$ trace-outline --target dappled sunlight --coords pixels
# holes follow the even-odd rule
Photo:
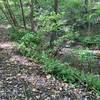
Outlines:
[[[99,100],[100,98],[100,11],[99,0],[63,0],[63,2],[60,0],[5,0],[1,0],[0,5],[0,100]]]
[[[0,48],[3,49],[12,49],[16,47],[16,43],[14,42],[1,42],[0,44]]]
[[[0,24],[0,29],[7,29],[11,28],[11,25],[7,24],[7,25]]]
[[[12,56],[9,60],[9,61],[14,62],[16,62],[16,60],[19,64],[27,66],[32,66],[37,65],[35,63],[31,62],[25,57],[18,55],[12,55]]]

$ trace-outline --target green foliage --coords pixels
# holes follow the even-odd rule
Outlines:
[[[83,61],[93,60],[97,58],[96,57],[93,53],[92,55],[92,52],[90,52],[87,50],[82,50],[78,51],[80,59]]]
[[[79,38],[79,34],[78,33],[68,32],[70,33],[66,33],[64,37],[65,38],[69,40],[77,40]]]
[[[73,27],[74,28],[78,29],[78,28],[82,29],[86,28],[87,30],[89,27],[89,23],[92,25],[94,25],[99,22],[100,18],[99,20],[100,10],[99,12],[100,8],[99,10],[100,6],[99,8],[99,2],[93,1],[86,1],[88,2],[86,6],[85,1],[86,0],[63,0],[65,1],[60,4],[62,4],[61,8],[62,6],[62,11],[66,12],[64,16],[66,16],[67,23]]]
[[[18,30],[12,30],[14,29],[10,30],[9,34],[12,40],[19,41],[20,41],[20,40],[25,34],[26,33],[25,30],[21,29],[17,31]]]
[[[34,42],[34,35],[29,33],[26,33],[21,39],[21,43],[24,43],[26,47],[27,46],[31,43]]]
[[[87,50],[79,50],[75,52],[78,54],[78,58],[81,62],[83,64],[88,64],[89,71],[91,72],[94,67],[96,67],[96,63],[97,59],[95,55],[91,52],[90,52]]]
[[[43,60],[44,68],[44,69],[46,73],[50,73],[56,76],[56,77],[61,79],[65,81],[65,82],[74,83],[77,81],[80,81],[85,83],[89,85],[89,87],[94,87],[99,90],[100,90],[100,83],[99,85],[100,81],[97,77],[92,76],[94,75],[87,74],[87,75],[82,72],[79,71],[74,68],[70,67],[69,64],[65,63],[62,64],[59,60],[53,59],[48,57],[44,51],[42,54],[42,59],[40,60]]]
[[[86,81],[88,85],[93,87],[97,89],[98,90],[100,90],[100,79],[96,78],[92,75],[88,75],[86,79]]]
[[[43,51],[39,52],[34,50],[36,49],[31,49],[30,51],[28,47],[26,50],[26,53],[24,55],[32,58],[38,62],[42,63],[44,67],[43,68],[45,73],[49,73],[54,75],[55,77],[60,79],[66,82],[73,83],[75,83],[77,81],[82,82],[86,84],[91,88],[93,87],[98,90],[100,90],[100,83],[99,85],[100,80],[96,77],[92,76],[94,75],[87,74],[87,75],[82,72],[81,72],[74,68],[70,67],[68,63],[64,63],[62,64],[59,60],[52,58],[50,58],[46,51]],[[22,54],[24,50],[25,52],[25,50],[26,46],[23,51],[21,51]],[[97,83],[94,82],[97,81]]]
[[[83,72],[81,72],[76,69],[71,67],[68,63],[64,63],[62,64],[59,60],[50,57],[50,52],[54,51],[52,49],[44,51],[44,47],[42,51],[42,47],[45,46],[45,44],[43,40],[44,39],[44,35],[43,32],[58,31],[59,29],[63,29],[69,26],[74,29],[75,26],[78,31],[78,28],[83,27],[85,24],[85,28],[89,28],[89,24],[90,24],[94,25],[98,23],[100,19],[99,20],[100,10],[100,6],[97,6],[96,3],[92,2],[88,2],[88,5],[85,5],[84,0],[69,0],[59,1],[60,4],[59,9],[59,13],[57,14],[54,13],[54,8],[53,6],[54,0],[38,0],[38,4],[36,4],[36,6],[34,2],[34,15],[33,14],[34,20],[38,25],[38,32],[33,33],[26,30],[16,28],[17,31],[15,31],[15,30],[10,33],[11,38],[14,40],[18,41],[20,44],[19,49],[20,47],[20,53],[37,61],[38,62],[43,64],[44,68],[44,72],[53,74],[54,75],[58,78],[59,78],[66,82],[73,83],[78,82],[82,82],[88,84],[89,87],[94,88],[98,90],[100,90],[100,79],[99,79],[93,75],[89,74],[84,75],[86,74]],[[66,34],[61,37],[56,41],[55,40],[55,44],[59,44],[64,42],[62,41],[66,41],[73,40],[73,41],[80,40],[81,42],[82,43],[87,46],[90,45],[95,45],[100,47],[100,35],[90,36],[80,38],[78,33],[73,33],[71,30],[70,32],[66,32]],[[90,68],[93,67],[94,67],[96,57],[94,55],[87,51],[82,52],[82,49],[79,53],[78,51],[79,56],[79,60],[83,63],[88,61],[89,63]],[[12,11],[13,12],[14,12],[16,19],[20,26],[20,27],[24,26],[22,24],[22,18],[19,6],[19,0],[11,0],[9,1]],[[24,0],[23,3],[25,18],[28,30],[30,30],[30,20],[29,22],[30,14],[29,0]],[[4,8],[4,5],[3,8],[6,12],[7,9]],[[3,19],[2,15],[0,18],[1,19]],[[2,6],[4,3],[5,2],[2,2]],[[37,5],[41,7],[36,7]],[[85,10],[87,9],[88,11],[86,12]]]
[[[59,45],[63,43],[64,41],[68,41],[72,40],[73,41],[77,41],[78,40],[80,35],[76,32],[66,32],[63,36],[58,38],[54,43],[56,44],[54,45]]]
[[[36,53],[39,54],[36,52],[38,50],[38,46],[41,44],[41,42],[44,42],[42,40],[43,39],[43,34],[39,32],[39,33],[32,33],[32,32],[29,32],[25,34],[20,40],[19,42],[20,42],[20,45],[19,44],[20,52],[21,52],[21,54],[22,54],[28,57],[30,57],[33,58],[34,55],[36,55]],[[33,56],[32,55],[33,55]],[[35,56],[36,57],[36,56]]]
[[[84,45],[89,46],[95,45],[96,46],[100,47],[100,35],[94,35],[92,36],[88,36],[84,38],[85,37],[81,38],[80,39],[80,40]]]
[[[31,32],[27,33],[20,39],[20,53],[25,56],[32,58],[33,60],[42,64],[43,66],[44,72],[47,73],[53,74],[55,77],[60,79],[66,82],[72,83],[81,82],[88,85],[90,88],[94,88],[98,90],[100,90],[100,80],[96,77],[95,77],[92,75],[88,74],[84,74],[84,72],[81,72],[76,69],[71,67],[68,63],[63,63],[63,64],[58,60],[54,58],[49,57],[49,52],[52,50],[48,51],[49,50],[45,51],[40,51],[42,50],[38,51],[37,49],[41,41],[40,42],[41,37],[39,37],[38,36],[38,34],[41,34],[39,33],[35,34],[36,33],[29,33]],[[80,56],[81,60],[83,61],[90,60],[88,61],[92,60],[92,62],[94,58],[95,57],[90,54],[91,53],[84,52],[86,53],[81,53]],[[35,38],[37,37],[38,37],[39,38]]]
[[[81,9],[79,8],[83,6],[83,4],[82,0],[68,0],[67,6],[68,5],[67,7],[70,9],[75,9],[73,8],[79,9]]]
[[[57,30],[62,28],[63,23],[62,20],[64,13],[58,14],[57,15],[53,12],[52,12],[48,14],[47,12],[47,14],[43,16],[44,15],[40,15],[37,19],[39,20],[40,26],[42,22],[42,24],[41,29],[42,27],[43,31],[49,32],[50,31],[57,31]]]
[[[2,12],[0,10],[0,24],[5,22],[6,20],[6,19]],[[1,5],[0,4],[0,6],[1,6]]]
[[[26,33],[21,39],[20,42],[25,44],[25,46],[27,46],[33,43],[34,44],[40,44],[42,40],[43,36],[42,33],[36,33],[28,32],[30,33]]]

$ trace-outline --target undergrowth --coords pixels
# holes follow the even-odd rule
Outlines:
[[[65,82],[76,84],[77,82],[77,84],[81,84],[81,83],[89,87],[87,88],[90,89],[95,89],[95,92],[96,90],[98,94],[100,90],[100,79],[94,75],[87,73],[89,74],[86,74],[83,72],[71,67],[68,63],[62,63],[58,60],[54,58],[49,56],[49,50],[45,50],[41,49],[41,42],[43,39],[43,37],[39,35],[40,33],[34,34],[36,33],[27,33],[20,39],[19,43],[20,43],[19,49],[20,47],[20,53],[23,55],[31,58],[35,61],[42,64],[43,66],[43,71],[46,73],[52,74],[57,78],[63,80]],[[45,45],[44,43],[43,45]]]

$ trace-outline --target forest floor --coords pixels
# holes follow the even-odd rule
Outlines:
[[[46,75],[42,70],[42,65],[34,63],[33,61],[27,58],[22,56],[17,53],[18,49],[17,48],[17,43],[12,41],[9,39],[7,26],[3,25],[0,25],[0,100],[96,100],[96,96],[90,91],[86,91],[88,90],[82,86],[82,88],[76,88],[72,85],[66,84],[68,83],[63,83],[63,82],[56,79],[51,75]]]

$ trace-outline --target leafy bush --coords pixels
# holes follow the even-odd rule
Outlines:
[[[10,30],[9,34],[12,40],[16,41],[20,41],[20,39],[28,32],[22,29],[19,30]]]
[[[68,32],[66,33],[61,37],[59,37],[55,42],[54,41],[55,45],[59,45],[63,43],[65,41],[70,41],[68,40],[77,41],[79,38],[79,34],[77,33],[72,32]]]
[[[59,60],[52,58],[51,59],[45,51],[41,51],[41,53],[40,53],[37,51],[32,50],[31,53],[30,57],[37,61],[37,62],[42,63],[44,67],[43,68],[45,73],[49,73],[54,75],[55,77],[60,79],[66,82],[73,83],[79,82],[79,83],[81,82],[88,85],[90,88],[94,87],[95,89],[100,90],[100,86],[99,82],[100,84],[100,78],[99,80],[96,76],[95,78],[94,75],[90,74],[84,74],[84,72],[81,72],[74,68],[70,67],[68,63],[64,63],[62,64]],[[29,53],[28,51],[26,55]]]
[[[43,31],[49,32],[52,31],[57,31],[57,30],[62,28],[63,23],[62,19],[64,14],[63,13],[57,14],[54,13],[56,12],[52,12],[50,13],[49,11],[49,13],[43,16],[44,15],[42,15],[36,18],[39,20],[39,25],[42,27],[40,29]],[[42,22],[42,26],[41,24]]]
[[[20,39],[19,43],[20,43],[19,47],[20,51],[21,54],[31,58],[35,58],[39,60],[38,57],[42,56],[41,55],[41,53],[40,53],[42,49],[42,46],[44,48],[45,47],[44,38],[44,34],[40,32],[35,33],[29,32],[27,33]]]
[[[94,45],[100,47],[100,35],[97,35],[93,36],[88,36],[84,38],[84,36],[82,40],[80,37],[80,41],[85,45],[90,46]]]
[[[41,43],[42,39],[42,37],[40,33],[27,33],[22,37],[20,42],[25,44],[27,46],[31,44],[32,46],[32,43],[37,44]]]
[[[31,58],[37,62],[42,63],[43,67],[45,73],[49,73],[54,75],[55,77],[60,79],[66,82],[73,83],[79,82],[80,84],[80,82],[88,85],[90,89],[91,88],[94,88],[98,90],[100,90],[100,79],[96,78],[98,77],[94,77],[94,75],[90,74],[84,74],[84,72],[81,72],[74,68],[70,67],[68,63],[63,63],[63,64],[58,60],[54,58],[49,57],[48,53],[46,52],[48,51],[42,51],[40,52],[36,50],[37,46],[37,45],[31,49],[28,48],[23,45],[23,50],[21,52],[22,54]],[[87,59],[87,55],[90,55],[88,54],[85,55],[83,54],[82,53],[81,57],[86,60]],[[27,39],[28,42],[30,39],[29,37],[29,40]]]
[[[66,35],[64,37],[70,40],[77,40],[79,38],[79,34],[78,33],[68,32],[70,33],[66,33]]]
[[[80,50],[80,52],[78,52],[79,54],[80,59],[83,61],[93,60],[96,59],[96,56],[92,53],[87,50]]]
[[[78,59],[80,60],[81,64],[85,65],[84,64],[88,66],[90,72],[92,72],[93,69],[96,65],[97,58],[93,53],[88,51],[89,50],[76,50],[76,52],[78,55]],[[84,66],[84,67],[85,67],[86,66]]]
[[[62,64],[60,61],[55,59],[51,58],[48,57],[44,51],[42,54],[42,59],[40,60],[43,60],[44,68],[45,72],[48,73],[55,75],[56,77],[61,79],[66,82],[73,83],[75,83],[77,81],[85,83],[90,87],[93,87],[99,90],[100,90],[100,84],[97,84],[100,82],[100,78],[99,80],[96,76],[95,78],[94,75],[90,74],[84,74],[84,72],[81,72],[76,69],[69,66],[69,64],[65,63]]]

